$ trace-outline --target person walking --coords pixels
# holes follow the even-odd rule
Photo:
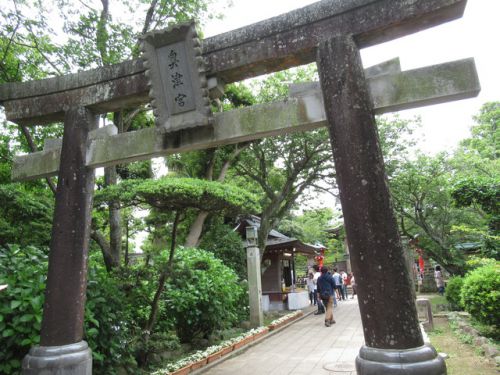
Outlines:
[[[317,297],[318,296],[317,285],[317,281],[321,275],[321,272],[319,272],[319,266],[317,265],[313,265],[314,273],[313,280],[315,287],[314,293],[316,297],[318,309],[314,314],[317,315],[325,313],[325,308],[320,298]]]
[[[348,297],[349,288],[351,285],[351,279],[352,275],[350,272],[346,277],[346,278],[343,285],[345,286],[345,293],[346,299],[350,299]]]
[[[334,271],[333,276],[332,276],[335,282],[336,287],[335,285],[336,290],[338,293],[338,298],[344,300],[345,300],[345,298],[342,287],[342,278],[340,274],[338,273],[337,268],[334,268],[333,271]]]
[[[439,295],[443,295],[445,290],[443,277],[442,275],[441,268],[439,265],[435,267],[435,269],[434,276]]]
[[[334,279],[328,271],[327,267],[322,267],[321,271],[321,275],[318,279],[317,284],[318,296],[326,307],[325,322],[325,327],[330,327],[331,325],[336,323],[333,316],[333,305],[335,289],[336,284]]]
[[[352,273],[351,271],[351,284],[353,292],[352,297],[352,299],[354,299],[354,295],[358,294],[357,293],[356,287],[357,289],[356,281],[354,275],[353,271]]]
[[[311,305],[316,305],[317,301],[317,297],[315,293],[315,289],[316,289],[314,281],[314,277],[313,273],[310,272],[306,280],[307,288],[309,294],[310,304]]]
[[[348,277],[347,273],[343,270],[342,271],[341,269],[340,274],[342,281],[342,293],[345,300],[349,299],[348,298],[347,283],[347,277]]]

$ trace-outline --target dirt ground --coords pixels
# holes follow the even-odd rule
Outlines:
[[[446,353],[449,357],[446,361],[448,371],[448,375],[497,375],[500,373],[497,369],[493,361],[488,359],[479,353],[479,349],[474,348],[473,345],[466,344],[460,341],[459,337],[453,333],[446,319],[444,318],[434,318],[434,331],[428,332],[431,342],[438,352]]]

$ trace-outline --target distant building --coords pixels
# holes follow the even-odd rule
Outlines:
[[[264,254],[262,258],[262,290],[264,311],[288,309],[290,310],[299,309],[309,305],[308,295],[307,291],[297,290],[297,273],[295,267],[295,258],[297,254],[302,254],[306,256],[308,266],[312,266],[315,262],[314,259],[319,253],[320,247],[304,243],[297,239],[289,237],[273,229],[270,232],[267,239]],[[258,228],[260,227],[260,218],[256,216],[253,215],[240,218],[238,225],[235,229],[240,235],[245,242],[246,240],[246,227],[251,226]]]

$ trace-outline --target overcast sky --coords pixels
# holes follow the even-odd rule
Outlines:
[[[483,102],[500,100],[500,78],[499,71],[500,41],[500,0],[469,0],[463,18],[396,40],[362,50],[362,56],[365,67],[399,56],[403,70],[411,69],[474,56],[482,88],[481,92],[477,98],[424,107],[416,110],[400,111],[401,116],[408,117],[420,115],[422,119],[422,131],[425,141],[420,144],[420,148],[427,152],[434,153],[444,150],[451,150],[460,140],[469,136],[469,127],[473,123],[472,116],[476,114]],[[314,2],[309,0],[233,0],[233,6],[223,11],[225,19],[208,21],[203,29],[206,37],[228,31],[302,7]],[[228,0],[217,0],[221,5]]]

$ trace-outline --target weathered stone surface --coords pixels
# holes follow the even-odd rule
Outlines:
[[[416,303],[417,307],[417,311],[419,320],[423,322],[424,328],[429,331],[433,330],[434,328],[432,310],[430,301],[426,298],[417,298]],[[413,288],[412,291],[413,293]]]
[[[227,33],[203,40],[203,55],[209,65],[207,75],[214,75],[228,83],[314,61],[317,44],[333,35],[339,34],[353,34],[358,44],[363,47],[390,40],[461,17],[467,0],[353,0],[349,1],[325,0],[298,10]],[[62,111],[72,106],[88,106],[95,112],[109,112],[125,107],[148,102],[147,81],[142,64],[137,61],[129,61],[112,67],[34,82],[0,85],[0,101],[5,107],[8,120],[26,124],[41,124],[62,119]]]
[[[366,47],[396,38],[460,17],[465,7],[465,1],[365,0],[357,0],[345,1],[329,0],[315,3],[306,7],[248,26],[222,34],[204,41],[204,55],[208,62],[210,74],[215,73],[227,83],[315,61],[316,46],[322,41],[338,34],[353,34],[360,47]]]
[[[87,276],[87,266],[92,200],[94,185],[94,170],[85,167],[86,145],[89,131],[97,127],[98,118],[85,108],[79,108],[66,111],[62,156],[57,189],[49,257],[49,266],[41,332],[41,346],[59,346],[73,344],[82,340],[85,296]]]
[[[360,353],[356,359],[356,369],[358,375],[399,375],[403,374],[422,375],[447,375],[445,362],[442,356],[438,355],[434,348],[430,345],[424,345],[419,347],[405,350],[393,350],[373,348],[365,346],[361,348]]]
[[[116,111],[123,108],[132,107],[149,102],[147,81],[143,73],[118,78],[110,81],[101,82],[88,86],[84,86],[65,91],[58,91],[39,96],[31,95],[25,98],[3,102],[7,118],[12,121],[21,124],[42,124],[64,120],[64,111],[73,106],[84,106],[96,113],[103,113]]]
[[[356,278],[358,298],[366,345],[371,348],[397,350],[422,347],[423,343],[413,293],[413,284],[410,279],[391,201],[369,90],[364,75],[359,51],[352,36],[338,36],[320,44],[318,50],[318,67],[334,160],[352,267]],[[364,362],[358,361],[358,374],[381,374],[390,372],[373,372],[371,363],[365,370]],[[399,282],[393,282],[396,274]],[[369,356],[363,360],[371,361]]]
[[[76,343],[62,346],[39,346],[33,347],[23,360],[22,367],[22,375],[46,375],[50,374],[63,375],[92,375],[92,357],[90,349],[85,341],[81,341]]]
[[[190,21],[172,26],[164,30],[156,30],[141,36],[143,55],[145,62],[146,74],[150,88],[149,93],[157,127],[161,127],[170,132],[175,130],[210,124],[211,114],[204,63],[201,53],[200,42],[196,31],[194,22]]]
[[[477,95],[481,89],[473,58],[469,58],[444,64],[440,64],[418,69],[405,71],[401,74],[378,76],[368,81],[376,114],[430,105],[462,99]]]
[[[487,343],[482,345],[483,351],[484,349],[485,356],[492,358],[496,357],[499,355],[499,351],[494,346]]]
[[[121,134],[111,137],[90,142],[86,165],[94,167],[107,166],[122,162],[128,162],[195,149],[200,149],[262,138],[268,136],[313,129],[326,125],[322,95],[318,83],[299,84],[291,90],[294,97],[284,101],[215,114],[213,128],[186,130],[167,135],[154,129],[147,129]],[[456,82],[460,70],[467,72],[475,69],[473,58],[400,73],[373,77],[366,79],[373,97],[377,98],[375,102],[375,112],[382,113],[393,107],[392,100],[396,100],[395,104],[400,108],[411,108],[430,102],[432,98],[441,102],[447,98],[456,99],[457,97],[474,96],[480,91],[477,79],[458,79],[460,83]],[[30,179],[53,175],[57,172],[60,150],[56,148],[14,158],[13,179],[18,180]],[[410,77],[415,75],[420,76],[420,83],[428,88],[425,93],[414,92],[414,86],[409,85],[393,86],[398,95],[394,98],[391,91],[387,91],[388,96],[384,97],[385,85],[380,84],[384,79],[390,82],[405,82],[410,81],[417,85],[419,80]],[[448,70],[454,70],[457,74],[449,75]],[[401,97],[405,97],[407,101],[403,106]],[[420,96],[425,94],[432,97]]]
[[[264,322],[263,318],[262,299],[261,274],[261,260],[259,248],[254,246],[250,246],[246,248],[247,258],[248,283],[250,312],[250,321],[251,327],[255,328],[261,326],[263,326]]]

